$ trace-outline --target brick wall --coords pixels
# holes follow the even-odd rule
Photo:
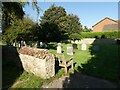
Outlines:
[[[104,20],[93,26],[93,32],[100,32],[106,29],[110,30],[114,30],[117,29],[118,31],[118,23],[114,21],[107,18],[104,19]]]

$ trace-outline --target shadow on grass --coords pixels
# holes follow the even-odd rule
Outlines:
[[[19,55],[17,51],[17,48],[9,46],[2,46],[2,88],[5,89],[6,87],[6,89],[10,88],[18,77],[23,73],[23,69],[22,65],[20,61]]]
[[[76,70],[74,74],[70,74],[70,77],[65,79],[63,86],[65,88],[115,88],[117,84],[118,86],[119,80],[119,70],[118,72],[119,68],[119,50],[120,46],[114,43],[109,40],[107,42],[107,38],[106,40],[102,40],[98,39],[100,40],[97,39],[91,46],[89,49],[92,56],[89,61],[85,63],[87,64],[81,64],[82,68],[80,67],[78,67],[78,71],[77,73]],[[114,83],[114,84],[112,84],[106,81],[109,81]],[[90,77],[87,76],[92,76]],[[95,78],[100,78],[98,79]],[[115,86],[114,85],[115,83]]]
[[[118,82],[118,74],[119,76],[118,71],[119,73],[118,69],[119,71],[119,56],[118,52],[119,53],[118,49],[120,46],[114,43],[115,44],[111,43],[110,44],[110,40],[106,41],[108,40],[104,41],[102,39],[103,43],[101,45],[100,40],[95,40],[95,41],[89,49],[90,49],[91,56],[92,54],[93,56],[86,64],[82,64],[82,72],[86,74],[102,78],[108,80],[115,82]]]

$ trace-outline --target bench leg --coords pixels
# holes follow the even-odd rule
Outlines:
[[[67,74],[67,67],[65,65],[65,74]]]
[[[73,69],[74,65],[73,67],[73,63],[72,62],[71,68]]]
[[[72,61],[71,68],[73,69],[74,68],[73,59]]]

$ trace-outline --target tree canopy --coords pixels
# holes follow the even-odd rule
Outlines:
[[[23,18],[24,14],[25,14],[23,10],[23,6],[24,4],[23,3],[15,2],[2,2],[2,9],[3,13],[2,18],[2,29],[4,33],[5,29],[12,25],[16,20],[21,19]]]
[[[63,7],[59,6],[52,5],[52,6],[45,11],[43,16],[41,17],[40,24],[42,28],[43,32],[47,32],[45,34],[47,33],[46,39],[48,38],[49,40],[51,36],[51,39],[55,40],[54,38],[61,40],[62,39],[68,39],[70,34],[74,33],[78,33],[79,34],[82,28],[81,23],[80,25],[79,19],[77,15],[69,14],[67,14],[67,13]],[[53,36],[55,37],[52,37]]]
[[[42,41],[46,42],[55,41],[59,42],[60,40],[67,39],[73,39],[74,36],[80,36],[80,33],[82,29],[82,25],[81,24],[78,16],[73,14],[67,14],[64,7],[58,6],[53,5],[48,8],[44,13],[40,20],[40,24],[38,27],[38,24],[29,19],[30,18],[24,17],[25,12],[24,14],[23,7],[28,3],[14,2],[6,2],[8,3],[3,3],[3,25],[4,29],[3,36],[3,40],[9,44],[11,44],[14,42],[23,40],[27,42],[27,41],[31,40],[32,41]],[[34,2],[33,1],[33,6],[35,7],[39,14],[39,8],[35,5],[38,3]],[[9,9],[10,6],[10,11]],[[75,37],[74,39],[76,39]]]
[[[13,43],[14,42],[23,40],[27,42],[27,41],[32,40],[33,40],[37,37],[35,37],[36,32],[36,28],[37,26],[33,21],[26,17],[21,20],[19,20],[15,23],[13,23],[15,24],[6,29],[5,33],[3,35],[3,40],[9,45]]]
[[[24,15],[25,15],[23,8],[26,4],[29,4],[29,2],[2,2],[2,14],[3,12],[2,19],[2,31],[3,39],[6,43],[7,41],[7,44],[11,44],[15,41],[19,40],[23,40],[27,41],[28,39],[33,40],[36,38],[38,37],[34,36],[36,33],[35,29],[38,27],[37,24],[36,24],[31,20],[30,19],[25,17],[24,19]],[[39,13],[39,8],[38,8],[36,0],[33,0],[32,4],[33,8],[36,8],[38,15]]]

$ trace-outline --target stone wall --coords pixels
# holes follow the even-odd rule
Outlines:
[[[95,38],[84,38],[86,39],[79,40],[71,41],[71,43],[82,44],[83,43],[88,44],[92,44],[95,40]]]
[[[42,49],[32,48],[24,47],[20,49],[19,54],[20,60],[21,58],[22,65],[25,71],[30,72],[36,75],[37,76],[41,76],[39,77],[46,79],[44,78],[49,78],[55,75],[55,62],[54,55],[47,52],[49,51],[46,49]]]
[[[84,38],[86,39],[79,40],[71,41],[71,43],[81,44],[85,43],[86,44],[113,44],[117,43],[117,40],[115,39],[102,39],[88,38]]]

